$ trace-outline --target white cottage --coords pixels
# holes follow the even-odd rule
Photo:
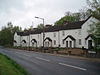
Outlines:
[[[59,26],[51,26],[45,27],[44,32],[45,35],[44,40],[44,47],[55,47],[70,48],[81,48],[83,47],[87,49],[93,47],[94,45],[91,33],[87,32],[90,30],[91,24],[93,28],[94,27],[96,26],[91,23],[96,22],[100,21],[92,17],[89,17],[89,18],[83,21],[74,22],[70,23],[67,23],[63,25]],[[43,46],[43,30],[39,29],[34,29],[31,31],[23,32],[19,32],[15,33],[14,38],[14,46],[28,46],[35,47],[39,47]]]

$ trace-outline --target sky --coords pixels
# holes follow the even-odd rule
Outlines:
[[[45,25],[48,24],[54,24],[54,22],[55,22],[65,15],[65,12],[69,11],[72,12],[77,12],[81,9],[86,7],[87,6],[86,1],[87,0],[0,0],[0,28],[1,30],[2,26],[6,26],[8,22],[13,22],[11,23],[15,26],[19,26],[23,28],[21,29],[28,28],[32,25],[34,28],[37,27],[38,24],[42,23],[42,20],[40,19],[35,18],[35,16],[39,17],[44,18],[45,24]]]

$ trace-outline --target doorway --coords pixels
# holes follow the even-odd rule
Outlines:
[[[88,40],[88,49],[92,49],[92,40]]]

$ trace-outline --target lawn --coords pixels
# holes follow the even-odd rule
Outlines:
[[[0,75],[29,75],[23,68],[14,61],[12,60],[6,56],[0,53]]]

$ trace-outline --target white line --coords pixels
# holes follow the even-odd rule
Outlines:
[[[30,57],[30,55],[22,53],[16,52],[15,53],[22,55],[29,57]]]
[[[87,69],[75,66],[67,64],[61,63],[58,64],[62,65],[74,68],[86,71]]]
[[[48,61],[51,61],[43,58],[37,57],[36,57],[36,58],[42,60],[50,62]]]

